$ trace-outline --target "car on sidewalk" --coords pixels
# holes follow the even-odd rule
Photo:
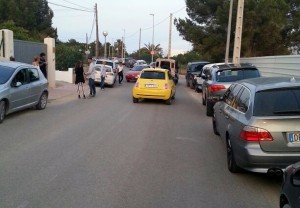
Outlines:
[[[35,107],[40,110],[45,109],[47,105],[48,99],[48,82],[39,68],[32,65],[27,64],[18,62],[8,61],[0,61],[0,124],[4,121],[6,115],[18,111],[26,109],[31,107]]]
[[[204,65],[201,76],[203,80],[202,87],[202,104],[206,106],[206,116],[212,116],[213,112],[213,107],[215,103],[219,100],[219,98],[223,96],[225,92],[233,82],[244,79],[260,77],[261,76],[259,71],[254,65],[246,63],[236,64],[228,63],[230,64],[222,63],[214,63],[210,64]]]
[[[261,77],[238,81],[232,84],[225,93],[223,97],[215,104],[213,110],[212,125],[215,134],[219,134],[226,147],[227,153],[227,163],[229,171],[235,173],[244,170],[272,175],[280,175],[285,168],[289,165],[298,162],[300,157],[300,80],[288,77]]]
[[[175,99],[175,95],[176,91],[175,84],[172,76],[170,70],[166,69],[156,68],[145,68],[147,69],[143,69],[138,79],[133,87],[132,94],[133,99],[133,103],[137,103],[142,99],[149,99],[164,100],[166,104],[170,105],[172,100]]]

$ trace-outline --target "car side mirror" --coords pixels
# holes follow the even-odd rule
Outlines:
[[[292,181],[292,184],[295,186],[300,186],[300,168],[296,171],[295,171],[291,177]]]

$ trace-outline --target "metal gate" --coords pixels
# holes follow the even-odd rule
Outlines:
[[[46,54],[47,54],[47,45],[43,43],[34,42],[18,40],[14,40],[14,56],[16,61],[30,64],[32,63],[35,56],[39,56],[39,54],[43,52]]]

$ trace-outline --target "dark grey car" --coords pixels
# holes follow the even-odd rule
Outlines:
[[[16,62],[10,62],[0,61],[0,123],[2,123],[6,115],[10,113],[34,106],[38,109],[42,109],[46,108],[47,103],[48,99],[48,82],[40,70],[40,69],[28,64]]]
[[[209,64],[209,62],[205,61],[197,61],[193,62],[189,62],[187,65],[186,70],[186,86],[190,87],[191,89],[198,88],[197,83],[197,79],[196,81],[197,76],[201,75],[203,67],[207,64]],[[198,86],[201,87],[203,86]]]
[[[299,161],[300,155],[300,81],[293,78],[273,77],[262,77],[239,81],[231,85],[220,101],[215,104],[214,109],[214,114],[212,120],[214,133],[219,134],[226,145],[228,169],[232,172],[238,172],[242,169],[255,172],[274,174],[280,175],[284,169],[291,164]]]
[[[287,167],[284,172],[283,176],[283,180],[281,188],[280,197],[280,208],[299,208],[300,206],[300,162],[298,162]]]
[[[202,85],[202,104],[206,106],[206,116],[212,116],[213,110],[214,105],[225,92],[232,83],[239,80],[250,78],[260,77],[260,73],[258,69],[252,64],[244,63],[238,65],[221,63],[216,63],[212,64],[204,65],[202,72],[202,78],[204,79]]]

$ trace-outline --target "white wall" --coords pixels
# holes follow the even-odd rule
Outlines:
[[[74,78],[73,68],[69,68],[68,71],[60,71],[56,70],[55,73],[56,81],[62,81],[70,83],[73,83],[73,76]]]
[[[263,76],[292,76],[299,77],[300,79],[300,55],[287,55],[285,56],[273,56],[257,57],[245,58],[241,58],[241,62],[245,63],[245,62],[254,64],[261,72]]]

